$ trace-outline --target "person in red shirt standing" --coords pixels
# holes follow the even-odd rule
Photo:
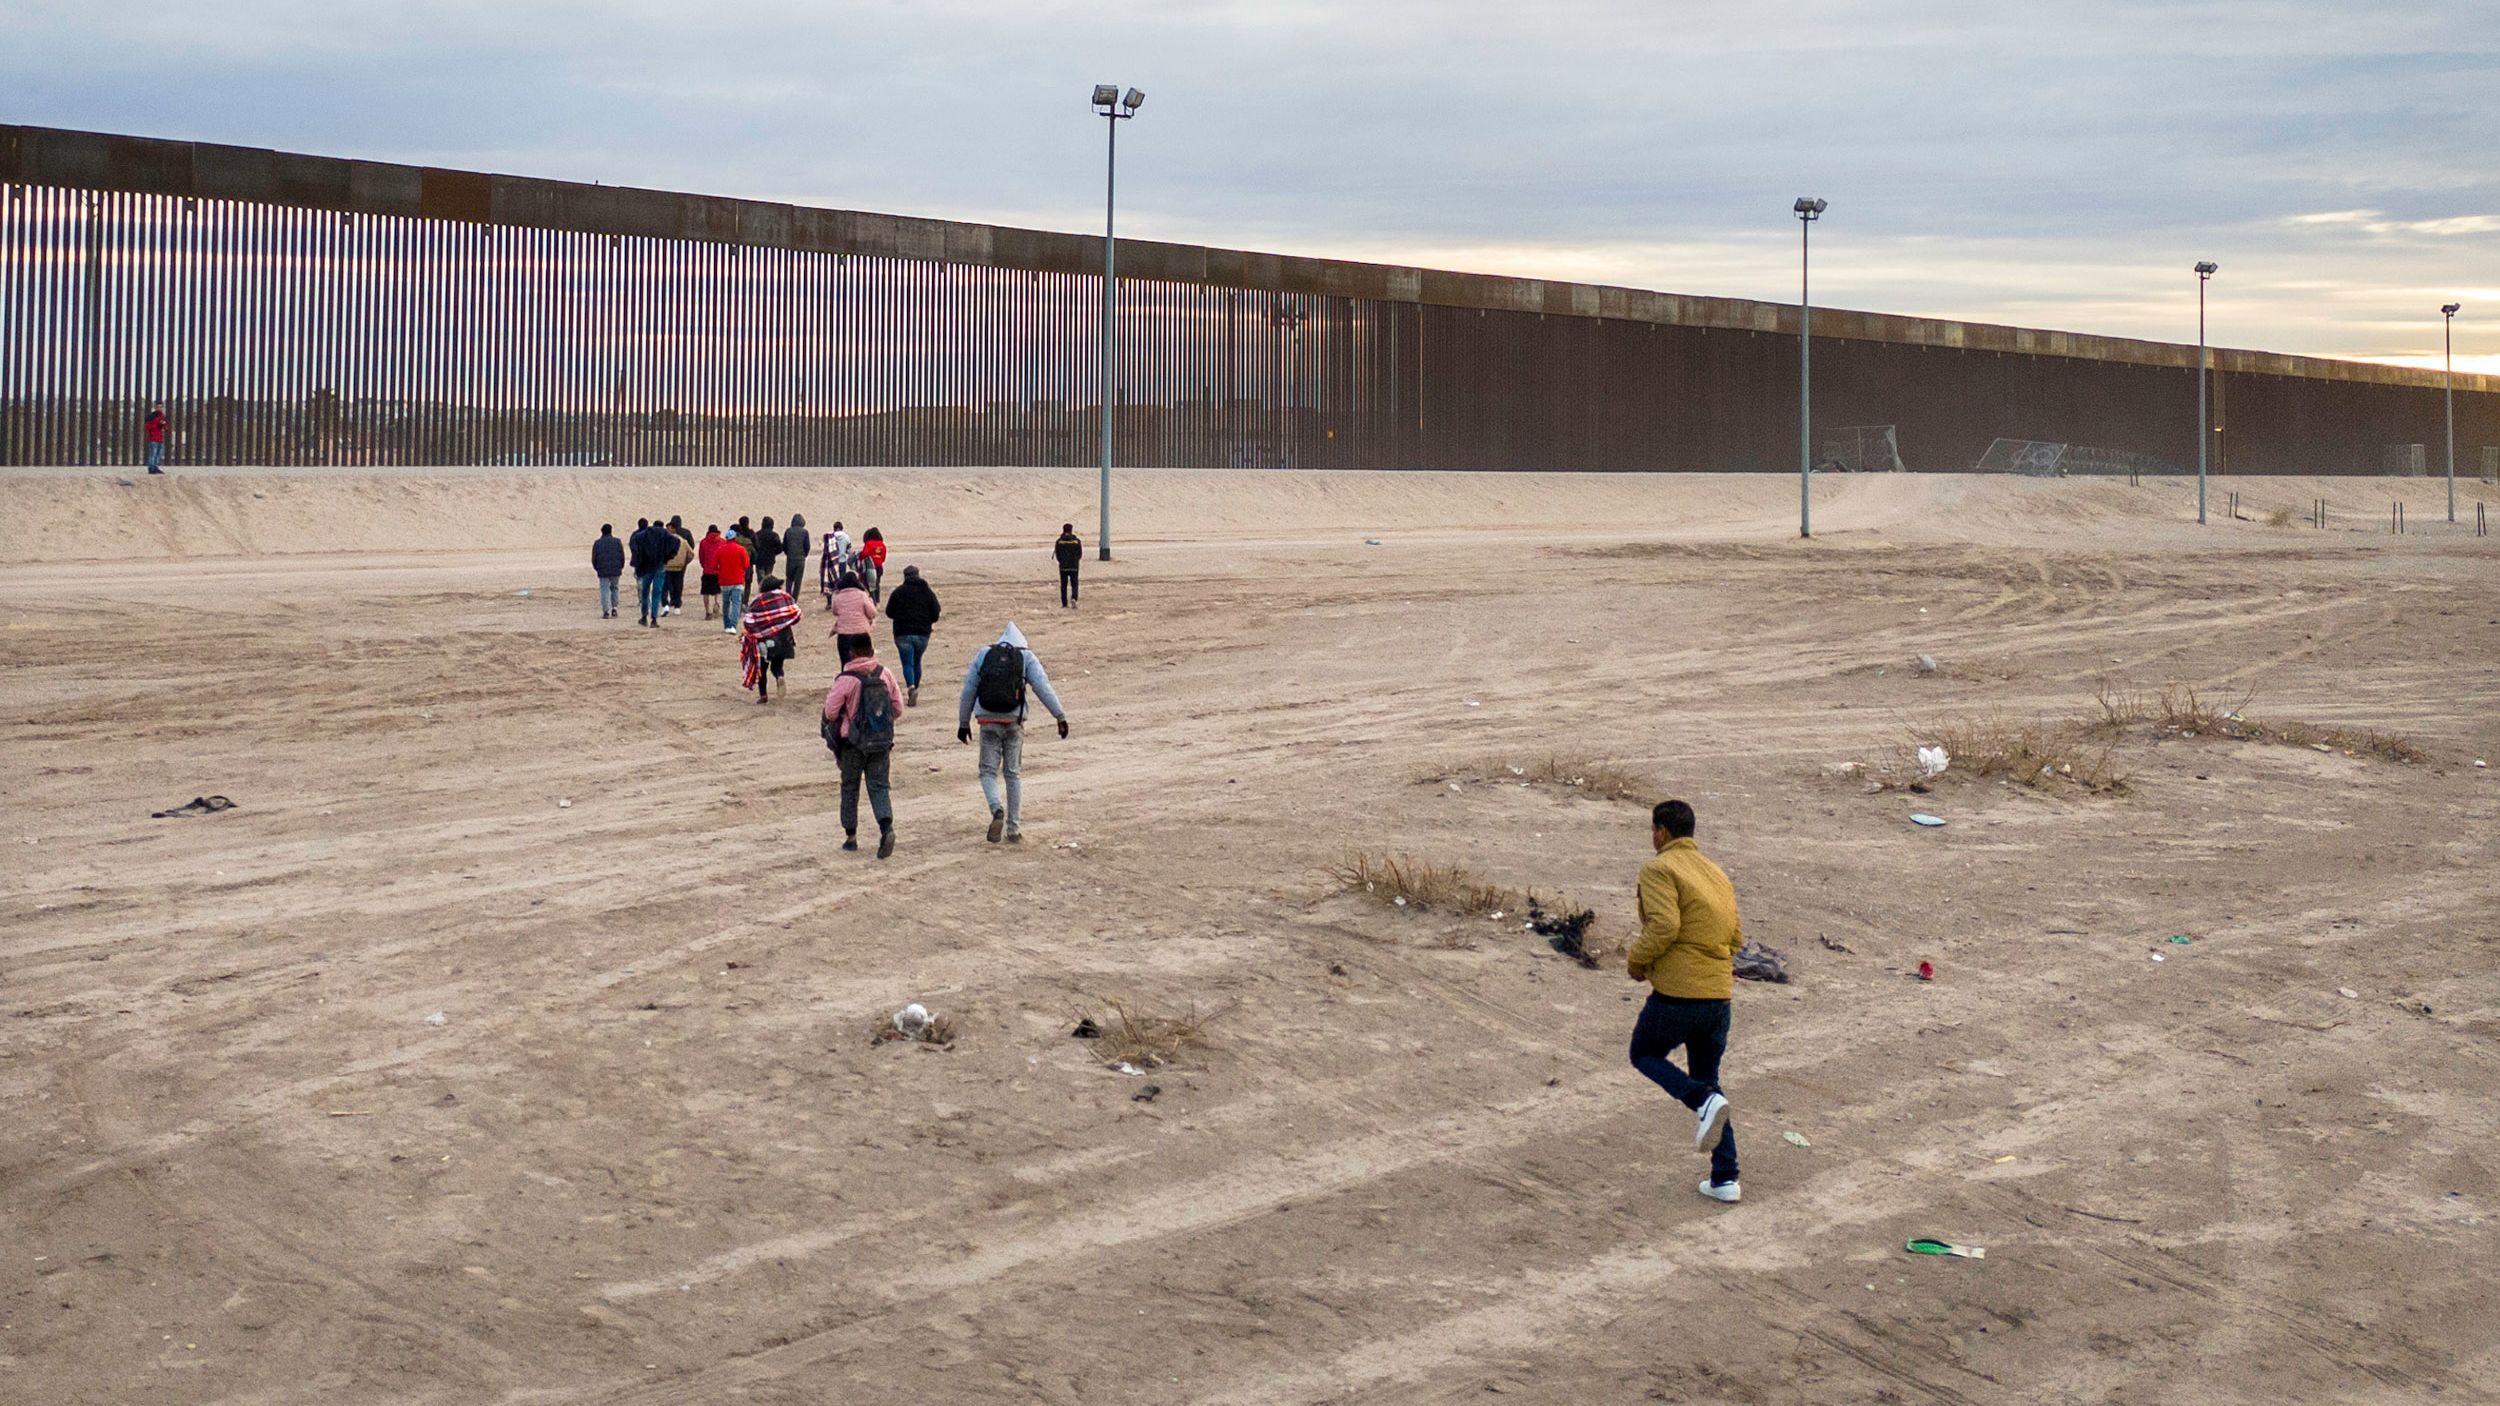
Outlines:
[[[144,423],[146,468],[149,475],[163,474],[162,466],[169,421],[162,403],[152,403]]]
[[[722,597],[721,614],[725,633],[737,633],[745,601],[746,582],[751,562],[749,551],[736,537],[724,537],[715,551],[712,561],[712,571],[718,581]]]
[[[707,531],[696,547],[696,558],[700,573],[699,585],[705,620],[714,619],[721,588],[715,565],[718,550],[723,540],[718,525],[707,525]]]

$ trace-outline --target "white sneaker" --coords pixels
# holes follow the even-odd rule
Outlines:
[[[1717,1136],[1724,1122],[1729,1104],[1722,1094],[1713,1092],[1697,1111],[1696,1150],[1707,1150]]]
[[[1706,1179],[1698,1184],[1698,1192],[1705,1197],[1724,1203],[1735,1203],[1741,1200],[1741,1182],[1733,1181],[1723,1184],[1717,1184]]]

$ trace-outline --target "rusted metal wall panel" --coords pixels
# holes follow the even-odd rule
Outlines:
[[[147,403],[169,404],[177,462],[1090,463],[1106,396],[1097,376],[1097,237],[0,125],[0,463],[133,462]],[[1796,309],[1784,305],[1139,241],[1122,243],[1114,439],[1123,462],[1359,468],[1790,469],[1795,457]],[[1818,426],[1893,424],[1910,468],[1967,468],[1996,437],[2073,442],[2183,465],[2195,462],[2193,347],[1818,308],[1815,389]],[[2217,464],[2226,471],[2378,472],[2408,444],[2440,461],[2440,383],[2422,371],[2228,350],[2216,354]],[[2458,377],[2460,467],[2500,440],[2500,378]]]

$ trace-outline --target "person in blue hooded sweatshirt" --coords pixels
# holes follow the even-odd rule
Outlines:
[[[1042,664],[1016,625],[1010,622],[997,642],[974,657],[965,677],[959,701],[959,743],[971,743],[976,724],[980,730],[979,777],[990,811],[989,842],[1020,843],[1021,751],[1029,697],[1037,697],[1056,721],[1060,738],[1069,736],[1068,718]]]

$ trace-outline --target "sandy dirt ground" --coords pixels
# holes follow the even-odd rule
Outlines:
[[[2230,1402],[2500,1400],[2493,1266],[2500,1263],[2500,976],[2500,706],[2500,541],[2446,530],[2434,482],[2238,480],[2199,531],[2188,486],[1898,476],[1822,483],[1816,542],[1794,540],[1794,482],[1762,478],[1125,474],[1122,559],[1088,566],[1082,612],[1054,608],[1046,544],[1065,517],[1092,533],[1090,474],[440,473],[0,474],[0,746],[10,798],[0,892],[0,1398],[12,1403],[1626,1402]],[[599,519],[789,512],[881,527],[944,599],[923,707],[906,717],[895,766],[902,847],[889,862],[837,851],[834,771],[814,726],[834,650],[810,621],[789,700],[755,707],[716,627],[598,620],[585,549]],[[1353,848],[1466,865],[1485,881],[1585,900],[1619,949],[1648,840],[1645,807],[1509,776],[1544,757],[1614,765],[1694,804],[1756,935],[1792,957],[1793,983],[1740,989],[1727,1077],[1745,1164],[1741,1206],[1702,1201],[1689,1117],[1624,1064],[1637,990],[1618,969],[1583,970],[1504,919],[1402,910],[1337,890],[1324,871]],[[2122,795],[1947,777],[1915,797],[1836,774],[1955,720],[2073,716],[2103,680],[2251,690],[2250,717],[2401,733],[2424,761],[2138,731],[2116,749]],[[993,847],[951,701],[968,659],[1011,618],[1033,637],[1073,713],[1074,736],[1028,741],[1027,844]],[[1104,998],[1211,1014],[1204,1043],[1140,1077],[1109,1070],[1069,1028]],[[914,999],[954,1019],[950,1048],[872,1042],[872,1027]],[[1984,1261],[1907,1256],[1915,1235],[1986,1246]],[[204,792],[239,803],[208,819],[148,817]],[[2263,522],[2326,495],[2332,531]]]

